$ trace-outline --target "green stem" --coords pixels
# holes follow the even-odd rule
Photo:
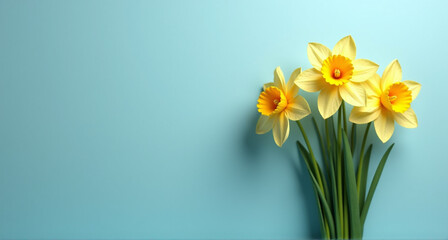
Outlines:
[[[345,168],[345,164],[343,160],[344,160],[345,156],[342,156],[341,160],[342,170],[341,169],[342,175],[342,184],[343,204],[343,209],[344,233],[344,239],[349,239],[350,237],[350,230],[351,226],[349,225],[348,202],[347,198],[348,190],[346,186],[346,180],[345,175],[347,174]]]
[[[324,190],[322,179],[319,169],[317,165],[317,162],[314,154],[310,143],[308,139],[307,135],[300,121],[296,121],[302,134],[306,144],[309,152],[312,159],[313,169],[315,173],[320,188]]]
[[[331,141],[329,131],[330,131],[329,128],[329,122],[328,124],[329,119],[325,119],[325,129],[326,139],[327,147],[329,155],[332,153],[330,151],[331,147]],[[331,118],[330,118],[331,120],[333,119]]]
[[[348,195],[344,194],[344,238],[346,239],[350,239],[349,233],[350,235],[351,226],[349,224],[349,220],[348,205],[347,196]]]
[[[355,170],[354,171],[353,159],[351,153],[350,144],[348,138],[344,132],[344,164],[345,186],[345,191],[346,195],[344,196],[345,200],[345,204],[347,207],[343,210],[346,211],[346,219],[349,220],[349,232],[347,231],[348,236],[353,239],[360,239],[362,236],[362,226],[360,220],[360,211],[359,204],[356,187]]]
[[[345,101],[342,101],[342,107],[343,115],[343,119],[344,129],[347,136],[348,136],[348,131],[347,133],[348,129],[347,125],[346,112]]]
[[[338,118],[337,139],[337,143],[336,148],[337,156],[336,161],[337,159],[336,165],[337,171],[336,169],[337,185],[338,195],[339,213],[340,221],[343,235],[344,237],[344,217],[343,198],[342,177],[342,166],[341,151],[342,135],[342,131],[341,127],[342,127],[341,109],[339,109],[338,114]]]
[[[326,224],[325,218],[322,211],[321,203],[318,196],[317,190],[315,190],[315,195],[317,204],[320,217],[321,225],[321,236],[325,239],[330,239],[330,237],[328,237],[328,232],[326,227],[327,223]],[[313,185],[314,189],[316,188]]]
[[[312,118],[313,122],[317,136],[318,136],[320,148],[322,153],[323,158],[326,171],[327,175],[328,177],[329,175],[329,168],[328,157],[329,159],[328,153],[325,148],[325,144],[317,123],[316,119],[313,116]]]
[[[329,171],[330,173],[329,178],[329,182],[331,186],[332,193],[333,214],[334,218],[336,239],[341,239],[342,237],[342,230],[340,221],[339,212],[337,193],[336,177],[334,161],[334,153],[332,150],[331,140],[333,136],[334,135],[330,135],[330,126],[329,121],[333,121],[332,117],[328,119],[325,119],[325,129],[326,143],[327,150],[329,157],[329,164],[330,166]]]
[[[394,144],[392,144],[386,151],[383,156],[379,164],[372,180],[366,200],[361,212],[360,219],[360,220],[363,227],[364,225],[369,208],[374,194],[380,178],[386,162],[390,153],[390,152],[394,146]]]
[[[319,210],[321,222],[322,237],[326,239],[335,239],[335,232],[333,218],[330,207],[325,198],[321,188],[319,186],[311,168],[311,159],[310,154],[301,143],[297,141],[298,148],[304,160],[311,178],[316,195],[316,198]]]
[[[361,186],[362,184],[362,171],[364,163],[364,152],[367,138],[371,124],[371,122],[369,122],[364,133],[363,141],[362,142],[360,155],[360,159],[358,167],[357,178],[357,182],[358,198],[360,202],[360,207],[362,207],[364,203],[365,195],[365,186]]]
[[[351,142],[350,140],[351,145],[352,155],[354,155],[356,144],[356,136],[357,128],[357,124],[353,123],[352,122],[351,135]]]

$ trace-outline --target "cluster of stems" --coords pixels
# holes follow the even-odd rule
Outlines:
[[[300,121],[296,121],[303,136],[306,147],[298,140],[297,144],[300,154],[304,160],[311,178],[316,198],[317,205],[320,217],[322,237],[325,239],[362,239],[364,226],[369,207],[382,172],[390,152],[394,144],[389,147],[384,154],[377,168],[367,194],[366,195],[368,170],[372,151],[372,145],[371,143],[365,152],[367,139],[371,123],[368,123],[364,133],[359,154],[355,158],[355,151],[358,144],[356,139],[357,125],[352,123],[349,139],[348,124],[346,117],[345,104],[343,101],[337,115],[337,126],[335,127],[333,117],[324,120],[324,131],[319,131],[319,126],[314,117],[312,119],[316,134],[319,140],[319,144],[322,158],[320,162],[317,160],[307,135]],[[355,162],[358,164],[356,169]],[[324,167],[320,166],[322,162]]]

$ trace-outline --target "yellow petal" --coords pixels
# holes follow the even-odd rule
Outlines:
[[[351,112],[349,119],[349,121],[358,124],[363,124],[371,122],[377,119],[380,113],[381,113],[381,109],[379,108],[374,109],[363,107],[354,107]]]
[[[354,106],[365,106],[366,104],[366,92],[362,85],[356,83],[348,82],[339,87],[339,92],[342,98],[345,101],[350,104]]]
[[[291,120],[296,121],[301,119],[305,117],[311,113],[310,107],[309,106],[306,100],[302,96],[298,95],[293,99],[293,102],[289,103],[285,110],[286,117]]]
[[[366,100],[366,104],[365,108],[368,109],[372,110],[377,108],[381,106],[381,98],[380,96],[372,95],[368,95]]]
[[[413,100],[417,97],[419,93],[421,88],[421,84],[418,83],[413,81],[407,80],[402,82],[405,83],[408,87],[409,89],[412,93],[412,100]]]
[[[295,85],[294,82],[298,79],[298,75],[299,76],[301,72],[301,68],[298,68],[294,70],[291,75],[288,81],[287,85],[288,89],[290,86]]]
[[[379,66],[375,63],[371,61],[364,59],[357,59],[352,62],[353,64],[354,70],[353,75],[351,79],[351,81],[356,82],[361,82],[365,81],[374,75],[378,69]]]
[[[378,117],[374,122],[375,130],[378,136],[383,143],[387,142],[391,137],[394,131],[394,121],[393,117],[388,111],[383,109]]]
[[[338,87],[330,86],[323,88],[318,97],[318,107],[319,111],[324,119],[326,119],[333,115],[338,109],[341,104],[342,100],[342,99],[339,93]]]
[[[389,85],[393,84],[393,83],[401,81],[402,77],[402,70],[398,60],[395,59],[386,67],[381,78],[381,91],[385,91]]]
[[[321,44],[317,43],[309,43],[307,48],[307,52],[308,56],[310,62],[313,67],[320,71],[320,70],[322,66],[322,62],[331,55],[331,51],[325,46]]]
[[[269,116],[261,115],[257,123],[256,128],[256,133],[259,134],[264,134],[272,129],[274,124],[274,118]]]
[[[264,92],[267,88],[271,87],[276,86],[274,82],[270,82],[263,85],[263,90]]]
[[[379,75],[378,74],[374,74],[374,75],[367,80],[367,81],[361,83],[366,91],[366,93],[368,96],[372,95],[376,96],[380,96],[382,92],[380,87],[381,79]]]
[[[301,72],[301,68],[296,68],[298,69],[294,70],[289,79],[286,86],[287,90],[287,96],[289,97],[293,97],[298,94],[299,88],[295,83],[295,82],[298,78]]]
[[[412,108],[409,108],[408,110],[403,113],[394,113],[394,118],[397,122],[400,125],[406,128],[416,128],[418,125],[418,123],[416,115]]]
[[[289,121],[284,112],[283,112],[279,114],[277,120],[274,124],[273,131],[273,135],[275,143],[280,147],[281,147],[288,137],[290,128],[289,127]]]
[[[300,74],[295,82],[299,87],[300,88],[308,92],[315,92],[321,90],[326,84],[321,72],[315,69],[316,68],[312,68],[307,70],[306,70]]]
[[[366,98],[366,104],[365,109],[369,109],[369,111],[372,111],[380,107],[381,103],[381,96],[382,92],[380,88],[381,77],[376,73],[366,81],[360,83],[363,88],[365,89],[367,97]]]
[[[277,67],[274,72],[274,81],[275,85],[279,88],[284,92],[285,92],[286,88],[285,79],[282,71],[280,67]]]
[[[351,59],[352,60],[354,60],[356,56],[356,47],[354,41],[350,35],[343,38],[337,43],[333,49],[332,54],[335,55],[341,55]]]

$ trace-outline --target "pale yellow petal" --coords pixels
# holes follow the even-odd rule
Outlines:
[[[283,112],[279,114],[277,119],[275,123],[274,124],[273,131],[273,135],[275,143],[280,147],[281,147],[288,137],[290,128],[289,125],[289,121],[284,112]]]
[[[325,46],[321,44],[317,43],[309,43],[307,48],[307,52],[308,56],[310,62],[313,67],[320,71],[322,66],[322,62],[331,55],[331,51]]]
[[[296,68],[298,69],[294,70],[289,79],[286,86],[287,90],[287,96],[292,97],[293,97],[298,94],[299,88],[295,83],[295,82],[298,78],[301,72],[301,68]]]
[[[385,91],[388,86],[396,82],[400,82],[402,78],[402,70],[398,60],[395,59],[386,67],[381,78],[381,91]]]
[[[300,74],[295,82],[299,87],[300,88],[308,92],[315,92],[321,90],[325,85],[326,87],[326,83],[322,75],[322,73],[314,68],[313,68],[306,70]]]
[[[274,124],[274,118],[269,116],[261,115],[257,123],[256,128],[256,133],[259,134],[264,134],[272,129]]]
[[[297,95],[293,100],[293,102],[289,103],[285,110],[286,117],[291,120],[296,121],[301,119],[305,117],[311,113],[311,111],[306,99],[299,95]]]
[[[407,80],[402,82],[405,83],[408,87],[409,89],[412,93],[412,100],[413,100],[417,97],[419,93],[421,88],[421,84],[418,83],[413,81]]]
[[[391,137],[394,131],[394,121],[393,117],[388,111],[383,109],[376,120],[374,122],[375,130],[380,140],[384,143],[388,141]]]
[[[350,104],[354,106],[365,106],[366,104],[366,92],[362,85],[357,83],[347,82],[339,87],[339,92],[343,100]]]
[[[291,75],[287,83],[288,90],[292,85],[296,85],[293,83],[298,79],[298,75],[299,76],[301,72],[301,68],[298,68],[294,70]]]
[[[373,76],[374,76],[377,71],[379,66],[375,63],[371,61],[364,59],[356,59],[352,62],[353,64],[354,70],[353,75],[351,79],[351,81],[356,82],[361,82],[365,81]]]
[[[265,88],[273,87],[271,86],[276,86],[274,82],[270,82],[263,85],[263,91],[267,89]]]
[[[366,104],[365,108],[370,110],[375,109],[379,107],[380,107],[381,103],[381,98],[380,96],[372,95],[368,95],[366,100]]]
[[[366,93],[369,97],[369,95],[380,96],[382,92],[381,89],[380,85],[381,83],[381,77],[377,74],[376,73],[366,81],[361,83],[365,89],[366,91]]]
[[[381,113],[381,109],[379,108],[374,109],[363,107],[354,107],[351,112],[349,119],[349,121],[358,124],[363,124],[371,122],[377,119],[380,113]]]
[[[341,55],[351,59],[352,60],[354,60],[356,56],[356,46],[352,37],[350,35],[343,38],[337,43],[333,49],[332,54],[335,55]]]
[[[277,67],[274,72],[274,82],[277,87],[283,91],[287,90],[286,89],[285,79],[282,71],[280,67]]]
[[[359,84],[365,89],[367,97],[366,98],[366,104],[365,108],[371,110],[378,109],[376,108],[380,107],[381,101],[381,96],[382,92],[380,88],[381,77],[376,73],[366,81]]]
[[[338,87],[337,87],[330,86],[323,88],[318,97],[318,107],[319,111],[324,119],[326,119],[332,116],[339,108],[341,104],[342,100],[342,99],[339,93]]]
[[[415,113],[412,108],[409,108],[408,110],[403,113],[394,113],[393,112],[395,121],[397,121],[398,124],[406,128],[415,128],[418,126],[418,122],[417,117]]]
[[[293,98],[297,95],[299,91],[299,87],[295,84],[294,84],[289,88],[288,89],[286,95],[287,95],[287,99],[289,99]]]

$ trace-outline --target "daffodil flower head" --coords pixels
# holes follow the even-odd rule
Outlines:
[[[303,97],[298,95],[299,87],[294,83],[301,72],[300,68],[296,69],[291,75],[289,81],[285,84],[285,79],[280,67],[277,67],[274,72],[274,82],[271,82],[264,85],[264,91],[259,95],[257,107],[261,114],[256,127],[256,134],[262,134],[266,133],[272,129],[275,143],[280,147],[281,147],[288,137],[290,128],[289,124],[289,120],[298,121],[311,113],[308,103]]]
[[[418,125],[417,117],[411,106],[412,101],[417,97],[422,86],[418,83],[413,81],[402,81],[402,70],[398,60],[393,60],[387,67],[381,77],[377,74],[364,83],[368,95],[366,107],[354,107],[350,115],[349,120],[354,123],[362,124],[374,121],[375,131],[382,142],[387,142],[391,137],[394,131],[394,123],[396,121],[400,125],[407,128],[416,128]]]
[[[314,92],[321,91],[318,97],[318,109],[324,119],[330,117],[337,111],[343,100],[354,106],[364,106],[366,103],[366,91],[360,84],[375,74],[378,68],[378,65],[366,59],[355,59],[356,53],[356,46],[351,36],[346,36],[339,41],[335,46],[332,51],[322,44],[316,43],[309,43],[307,51],[309,60],[313,68],[307,70],[300,74],[295,83],[301,88],[309,92]]]

